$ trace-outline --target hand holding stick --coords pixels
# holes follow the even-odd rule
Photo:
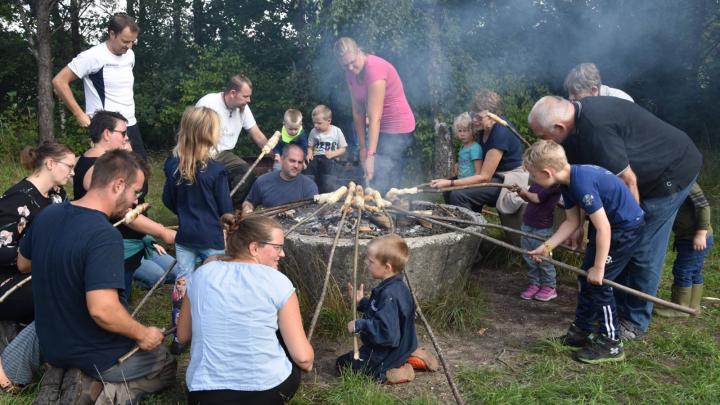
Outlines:
[[[140,350],[140,348],[137,344],[136,346],[118,359],[118,364],[121,364],[128,360],[131,357]],[[174,327],[166,331],[164,328],[162,330],[165,337],[175,332],[176,328],[177,327]]]
[[[151,206],[147,203],[143,203],[130,210],[126,213],[123,219],[113,224],[114,227],[118,227],[119,225],[126,224],[126,225],[132,223],[136,218],[147,210]]]

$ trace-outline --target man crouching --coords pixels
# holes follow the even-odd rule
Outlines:
[[[122,216],[137,200],[147,173],[147,167],[132,153],[122,150],[113,150],[97,159],[88,192],[83,198],[70,203],[66,202],[43,211],[21,242],[17,266],[32,270],[36,328],[42,357],[53,367],[65,369],[79,369],[87,375],[104,382],[104,391],[97,400],[101,403],[136,403],[143,394],[159,391],[175,380],[176,360],[162,347],[163,333],[159,328],[145,326],[134,320],[119,299],[118,289],[124,289],[123,242],[120,232],[113,227],[109,219]],[[117,364],[118,358],[132,349],[137,344],[142,350],[121,364]]]

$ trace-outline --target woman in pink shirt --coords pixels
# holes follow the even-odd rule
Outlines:
[[[354,127],[359,139],[360,158],[365,170],[366,179],[372,182],[373,187],[384,193],[392,186],[400,186],[391,180],[401,176],[405,151],[409,145],[415,128],[415,120],[411,109],[406,99],[402,82],[395,68],[387,61],[374,55],[367,54],[359,48],[353,39],[342,36],[335,44],[335,52],[339,62],[346,69],[346,79],[351,93]],[[362,134],[365,133],[366,117],[368,121],[367,144]]]

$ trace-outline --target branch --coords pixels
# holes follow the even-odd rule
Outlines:
[[[16,0],[15,3],[18,9],[20,15],[20,19],[25,32],[26,39],[29,44],[28,49],[33,56],[37,59],[38,55],[35,44],[35,41],[33,37],[32,30],[30,22],[29,17],[21,0]]]

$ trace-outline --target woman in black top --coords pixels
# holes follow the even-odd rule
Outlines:
[[[21,153],[21,162],[24,167],[32,171],[31,175],[23,179],[8,189],[0,198],[0,298],[11,288],[28,277],[17,269],[17,255],[19,243],[24,232],[39,212],[50,204],[66,201],[66,194],[63,187],[74,173],[75,155],[67,146],[53,142],[46,142],[36,147],[26,147]],[[0,320],[28,323],[34,319],[31,282],[29,282],[10,294],[0,305]]]

